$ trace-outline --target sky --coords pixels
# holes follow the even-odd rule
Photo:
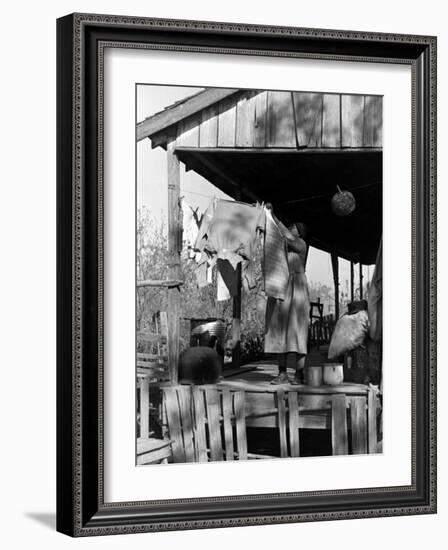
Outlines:
[[[160,146],[152,150],[149,138],[137,143],[137,201],[138,207],[146,206],[156,219],[167,220],[167,173],[166,152]],[[136,115],[137,123],[158,112],[175,102],[201,90],[203,88],[151,85],[137,85],[137,104]],[[229,198],[228,196],[192,170],[186,173],[182,162],[180,179],[181,195],[194,208],[199,207],[199,211],[203,212],[213,198]],[[311,247],[309,253],[307,263],[307,276],[310,283],[321,283],[333,288],[333,281],[330,255]],[[339,259],[340,281],[340,291],[349,293],[350,265],[348,261]],[[364,280],[369,280],[373,274],[373,266],[363,266]],[[355,287],[357,283],[358,269],[355,269]]]

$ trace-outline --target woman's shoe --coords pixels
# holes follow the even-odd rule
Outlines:
[[[270,383],[274,385],[287,384],[289,383],[289,379],[287,373],[285,372],[281,372],[273,379],[272,379]]]
[[[302,369],[301,368],[298,372],[297,370],[293,379],[290,383],[293,385],[303,385],[304,383],[304,374]]]

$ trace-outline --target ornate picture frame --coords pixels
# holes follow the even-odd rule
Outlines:
[[[248,525],[436,513],[436,37],[282,27],[86,14],[73,14],[57,20],[57,206],[58,252],[57,448],[57,530],[71,536],[84,536]],[[104,502],[104,286],[104,198],[103,175],[104,131],[104,51],[108,46],[130,50],[146,48],[175,52],[209,52],[221,55],[229,54],[409,65],[412,72],[412,159],[412,282],[412,355],[409,359],[412,373],[412,442],[411,446],[412,480],[411,485],[328,490],[293,493],[275,493],[155,500],[149,492],[146,501]]]

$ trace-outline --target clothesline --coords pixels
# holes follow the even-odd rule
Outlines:
[[[316,195],[293,200],[282,203],[283,204],[288,204],[302,202],[313,200],[320,198],[324,198],[328,197],[329,198],[331,197],[331,193],[327,193],[327,194]],[[350,189],[350,191],[354,191],[356,190],[374,186],[376,186],[376,184],[366,184],[364,185],[358,186]]]
[[[217,195],[213,195],[205,194],[189,190],[181,187],[181,192],[184,192],[193,194],[204,197],[204,198],[208,198],[213,199]]]
[[[281,204],[288,204],[308,201],[313,200],[320,198],[331,197],[331,194],[326,194],[316,195],[293,200],[289,201]],[[215,194],[213,195],[196,192],[185,188],[181,188],[181,191],[184,192],[197,195],[202,197],[211,199],[216,198]],[[355,191],[359,189],[362,189],[376,185],[377,184],[367,184],[351,188],[351,191]]]

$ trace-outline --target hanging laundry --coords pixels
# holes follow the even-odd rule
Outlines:
[[[240,202],[218,199],[214,199],[204,214],[195,245],[195,249],[201,251],[205,250],[219,258],[228,260],[234,268],[243,259],[251,260],[254,256],[257,231],[263,229],[265,224],[264,220],[265,216],[264,209],[261,205],[254,206]]]
[[[208,269],[207,262],[204,262],[197,267],[195,272],[197,284],[199,288],[203,288],[209,284],[208,281]]]
[[[197,283],[199,288],[203,288],[209,284],[213,283],[213,269],[216,263],[216,258],[212,255],[205,251],[201,252],[196,252],[197,256],[195,260],[198,265],[196,269],[196,275]]]
[[[213,281],[213,265],[209,263],[207,265],[207,273],[206,271],[207,277],[207,284],[211,284]]]
[[[244,260],[242,263],[242,281],[243,285],[246,290],[251,290],[255,288],[257,283],[256,278],[256,262],[257,258],[254,258],[250,260]]]
[[[236,295],[238,284],[236,269],[237,265],[242,262],[242,270],[245,283],[252,289],[255,285],[255,278],[253,268],[253,262],[255,258],[258,232],[264,229],[264,208],[260,205],[255,206],[239,202],[218,199],[214,199],[204,213],[195,244],[194,249],[202,253],[199,264],[206,262],[210,265],[211,260],[218,261],[219,284],[218,289],[218,300],[224,300]],[[225,292],[222,286],[223,282],[229,292]]]
[[[217,301],[222,301],[229,300],[231,297],[229,290],[225,283],[223,278],[219,270],[217,270]]]
[[[223,281],[228,289],[229,297],[235,297],[238,293],[238,280],[237,271],[228,260],[225,260],[218,258],[216,263],[218,272]]]
[[[284,300],[286,297],[290,272],[288,264],[288,259],[286,241],[281,231],[271,214],[270,210],[266,209],[264,243],[264,256],[263,267],[265,292],[267,296],[277,299]]]
[[[181,203],[183,218],[183,240],[187,249],[187,253],[189,258],[196,258],[197,254],[194,249],[199,230],[199,217],[197,212],[198,208],[194,209],[182,198]]]

